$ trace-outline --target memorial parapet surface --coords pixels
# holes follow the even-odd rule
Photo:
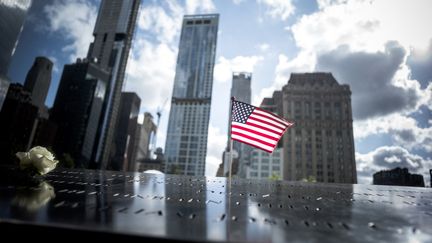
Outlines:
[[[230,186],[228,179],[216,177],[197,177],[69,169],[58,168],[41,179],[29,180],[22,179],[22,173],[15,167],[0,167],[0,229],[8,235],[20,230],[39,232],[61,232],[65,235],[74,236],[93,234],[101,237],[128,238],[148,238],[161,241],[195,241],[308,242],[410,242],[414,240],[421,242],[432,242],[432,188],[337,184],[329,184],[258,180],[233,179]]]

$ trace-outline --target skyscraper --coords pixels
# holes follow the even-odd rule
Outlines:
[[[125,71],[130,49],[135,28],[137,15],[139,10],[140,0],[110,0],[112,1],[102,0],[93,34],[94,40],[89,49],[88,55],[88,59],[95,60],[100,68],[110,73],[110,78],[107,84],[107,90],[104,102],[102,115],[98,129],[98,137],[93,155],[93,159],[96,163],[96,167],[105,168],[109,159],[111,148],[113,142],[121,96],[121,91],[123,84],[125,75]]]
[[[288,83],[282,90],[283,116],[294,121],[296,125],[283,136],[284,158],[284,170],[283,177],[287,180],[300,180],[314,177],[319,182],[356,183],[357,179],[354,149],[351,102],[351,93],[349,85],[340,85],[330,73],[316,73],[292,73]]]
[[[115,135],[114,143],[115,141],[114,155],[111,161],[111,169],[116,170],[129,171],[133,171],[135,168],[134,164],[135,160],[134,157],[136,153],[135,152],[136,147],[135,144],[138,126],[138,115],[140,107],[141,100],[136,93],[132,92],[122,92],[121,97],[120,110],[118,118],[118,122]]]
[[[7,95],[7,92],[10,84],[9,81],[9,79],[5,77],[7,76],[1,76],[0,74],[0,112],[3,106],[4,101]]]
[[[54,151],[59,157],[68,154],[75,160],[75,166],[87,168],[92,157],[93,146],[96,139],[99,120],[101,116],[104,99],[106,91],[106,81],[109,77],[109,73],[100,69],[96,63],[89,62],[88,60],[82,61],[79,58],[76,63],[65,65],[50,118],[50,120],[57,124],[57,131],[53,145]]]
[[[51,81],[51,76],[53,64],[48,58],[44,57],[36,57],[34,62],[26,77],[24,88],[31,92],[32,98],[32,103],[41,109],[43,109],[48,92]]]
[[[213,73],[216,50],[219,14],[210,14],[206,15],[185,15],[183,21],[174,84],[165,150],[166,165],[165,172],[190,175],[204,175],[207,147],[208,129],[211,103],[211,99],[213,79]]]
[[[10,62],[13,55],[18,42],[18,38],[22,30],[28,10],[31,4],[31,0],[16,0],[12,1],[8,0],[0,0],[0,29],[1,33],[0,38],[0,76],[6,76],[7,74]]]
[[[0,112],[0,152],[4,158],[0,162],[3,164],[13,164],[15,160],[15,153],[18,151],[25,151],[29,149],[32,132],[38,113],[38,108],[31,103],[31,94],[20,84],[16,84],[12,83],[9,88],[1,111]]]
[[[17,0],[13,1],[9,0],[0,0],[0,47],[0,111],[6,97],[10,81],[7,75],[9,66],[16,47],[18,42],[18,38],[23,28],[23,24],[24,24],[27,13],[31,5],[31,0]]]
[[[231,97],[235,97],[236,100],[251,104],[251,85],[252,73],[241,72],[239,73],[233,73],[232,82],[231,93]],[[237,141],[233,141],[233,148],[237,153],[237,164],[238,168],[234,168],[233,171],[237,171],[237,176],[244,178],[246,177],[246,167],[250,162],[250,156],[253,148],[251,146],[241,143]],[[223,156],[224,160],[224,172],[225,174],[230,170],[229,161],[225,159],[231,156]],[[226,154],[229,150],[229,140],[228,142],[226,151],[223,153]],[[230,106],[228,110],[229,112],[229,121],[231,121],[231,117]],[[230,122],[228,122],[228,135],[230,132]]]
[[[121,93],[127,61],[130,49],[140,2],[139,0],[102,0],[94,31],[94,41],[90,45],[87,58],[77,59],[76,63],[65,66],[53,108],[52,120],[57,124],[57,133],[54,146],[56,153],[60,155],[67,153],[73,157],[79,166],[95,168],[106,168],[110,155],[111,147],[114,142],[114,135],[120,103]]]

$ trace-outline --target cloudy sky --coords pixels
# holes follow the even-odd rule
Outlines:
[[[324,0],[219,0],[154,1],[144,0],[142,4],[138,21],[138,27],[128,65],[125,91],[136,91],[142,99],[141,110],[155,113],[171,95],[182,19],[184,14],[219,13],[220,19],[209,134],[206,175],[215,175],[227,138],[229,92],[232,72],[246,71],[253,73],[252,84],[252,104],[259,105],[262,99],[287,83],[291,72],[331,71],[339,82],[350,85],[352,92],[357,169],[359,183],[370,183],[372,174],[377,171],[396,167],[407,167],[412,172],[423,174],[429,182],[428,170],[432,168],[432,31],[431,0],[372,0],[364,1]],[[69,0],[34,1],[12,63],[9,75],[15,82],[22,82],[35,57],[43,54],[56,63],[47,104],[52,106],[64,64],[86,55],[98,9],[99,1]],[[158,137],[158,145],[164,147],[170,105],[168,101],[163,110]]]

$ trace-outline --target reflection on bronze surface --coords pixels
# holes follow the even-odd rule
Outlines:
[[[17,193],[13,200],[12,199],[12,204],[25,209],[29,211],[35,211],[46,204],[55,197],[54,189],[48,182],[42,181],[38,186],[34,187],[28,187],[18,188]]]

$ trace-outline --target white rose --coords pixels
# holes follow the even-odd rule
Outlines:
[[[19,152],[15,154],[20,160],[20,168],[25,169],[33,167],[41,176],[49,172],[55,168],[59,160],[55,160],[54,155],[49,151],[45,147],[37,146],[33,148],[28,152]]]

